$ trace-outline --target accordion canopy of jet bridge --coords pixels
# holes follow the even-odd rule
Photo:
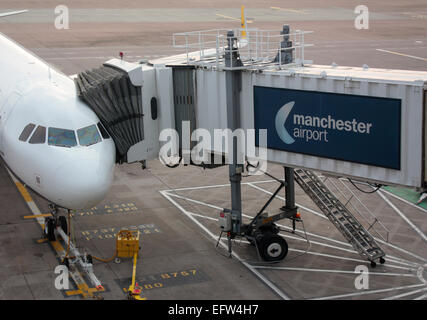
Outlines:
[[[131,63],[117,59],[113,59],[106,62],[100,68],[80,73],[75,80],[78,96],[87,103],[92,110],[96,113],[115,142],[117,153],[117,162],[125,162],[129,163],[153,159],[158,156],[159,148],[159,135],[161,128],[175,128],[173,111],[172,82],[172,70],[161,66],[154,67],[145,64]]]
[[[80,73],[75,80],[78,96],[86,102],[98,116],[103,124],[107,129],[115,143],[119,161],[124,160],[130,147],[143,140],[144,136],[143,123],[142,119],[143,115],[141,93],[141,88],[134,86],[131,82],[128,74],[121,70],[107,66],[103,66],[99,68]]]

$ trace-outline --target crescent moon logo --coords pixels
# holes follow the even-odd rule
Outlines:
[[[282,106],[276,114],[275,123],[276,130],[278,135],[283,142],[287,144],[291,144],[295,142],[295,141],[289,134],[286,129],[284,125],[286,121],[288,116],[292,109],[296,101],[292,101]]]

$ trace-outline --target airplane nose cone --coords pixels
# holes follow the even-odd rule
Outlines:
[[[94,206],[104,199],[113,181],[113,164],[106,163],[90,160],[81,160],[79,161],[66,163],[57,169],[55,173],[55,179],[57,188],[58,202],[62,202],[63,206],[69,209],[86,209]]]

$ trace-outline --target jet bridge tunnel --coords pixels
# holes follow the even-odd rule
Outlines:
[[[426,186],[427,159],[425,155],[427,130],[427,72],[406,71],[333,66],[308,65],[303,67],[284,69],[241,70],[241,89],[238,94],[241,106],[238,118],[240,125],[245,131],[267,129],[267,158],[269,162],[324,172],[329,174],[378,183],[406,186],[420,189]],[[206,129],[214,138],[214,131],[228,129],[226,71],[186,64],[173,58],[149,64],[137,64],[115,59],[109,61],[99,68],[79,74],[76,83],[79,96],[91,106],[115,141],[119,162],[134,162],[158,158],[160,147],[165,143],[158,140],[162,129],[176,129],[179,134],[179,147],[183,150],[183,136],[190,135],[197,129]],[[206,147],[208,153],[228,156],[226,149],[216,146],[212,137],[211,145]],[[254,144],[259,153],[260,142],[257,135],[253,137],[247,136],[248,142]],[[192,148],[202,137],[195,132],[188,147]],[[183,121],[189,121],[190,129],[183,128]]]

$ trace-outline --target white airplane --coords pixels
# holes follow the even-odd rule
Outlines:
[[[116,148],[114,142],[92,109],[77,96],[75,85],[73,80],[15,42],[0,33],[0,154],[6,165],[25,185],[57,207],[68,209],[83,209],[93,207],[103,199],[112,184],[116,159]],[[242,5],[241,23],[243,32],[240,46],[245,46],[247,29]],[[0,18],[27,12],[27,10],[0,13]]]
[[[114,143],[96,115],[87,105],[78,98],[73,80],[60,72],[4,35],[0,34],[0,154],[6,165],[25,185],[57,207],[68,209],[81,209],[93,207],[103,199],[112,184],[116,157],[116,149]],[[0,14],[0,18],[24,12],[20,11]]]

